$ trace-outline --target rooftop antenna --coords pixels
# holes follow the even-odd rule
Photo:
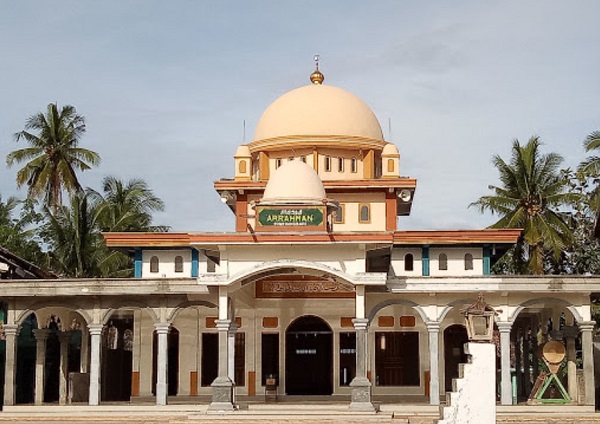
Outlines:
[[[246,121],[244,118],[243,123],[243,142],[245,145],[246,137]]]
[[[391,117],[389,117],[388,120],[388,141],[391,141],[392,139],[392,130]]]

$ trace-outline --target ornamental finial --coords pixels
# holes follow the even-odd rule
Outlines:
[[[313,84],[320,85],[322,84],[325,78],[324,76],[319,70],[320,55],[317,54],[314,56],[314,60],[316,64],[316,68],[314,72],[310,75],[310,79]]]

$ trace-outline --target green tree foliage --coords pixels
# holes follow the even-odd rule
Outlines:
[[[76,113],[76,109],[72,106],[68,105],[59,109],[56,104],[50,102],[45,113],[38,113],[30,117],[26,122],[24,130],[15,134],[15,141],[24,141],[30,146],[8,153],[6,160],[9,167],[17,163],[25,162],[24,166],[16,173],[17,187],[28,186],[28,198],[43,198],[44,203],[53,213],[62,203],[62,194],[65,189],[70,193],[82,190],[75,170],[85,171],[100,163],[100,156],[95,152],[79,147],[79,142],[86,129],[84,117]]]
[[[0,245],[20,257],[41,267],[47,266],[47,257],[42,251],[36,239],[36,229],[35,225],[40,222],[41,216],[35,212],[35,202],[30,200],[24,202],[19,200],[15,197],[9,197],[5,202],[0,195]],[[20,211],[19,217],[15,217],[18,208]]]
[[[513,141],[511,158],[509,163],[497,155],[493,157],[493,164],[498,169],[501,186],[490,185],[493,195],[483,197],[469,205],[478,207],[481,213],[488,211],[501,217],[491,228],[523,228],[523,233],[510,256],[510,266],[506,269],[518,273],[544,274],[544,257],[549,253],[558,261],[561,257],[562,250],[571,245],[574,239],[572,230],[567,221],[568,217],[557,208],[574,203],[579,195],[568,191],[568,182],[558,169],[563,158],[555,153],[541,154],[539,137],[533,137],[524,146],[517,140]]]
[[[165,227],[153,227],[152,222],[152,213],[164,211],[164,202],[155,195],[144,180],[134,178],[126,182],[110,176],[102,180],[102,199],[99,211],[99,224],[102,230],[108,232],[139,231],[165,231]]]
[[[164,209],[164,204],[148,187],[145,181],[137,179],[124,182],[113,177],[106,177],[103,182],[103,194],[90,189],[71,195],[69,204],[58,207],[53,213],[46,207],[46,223],[42,229],[42,237],[50,249],[51,263],[54,269],[62,275],[68,277],[131,277],[133,272],[133,263],[131,258],[122,252],[108,249],[102,236],[101,231],[167,231],[168,227],[152,226],[152,212]]]

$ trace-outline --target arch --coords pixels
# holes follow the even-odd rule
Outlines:
[[[333,278],[338,283],[350,288],[354,289],[354,283],[349,275],[342,271],[323,264],[299,260],[287,259],[289,260],[280,260],[265,262],[257,265],[252,268],[244,270],[233,276],[229,284],[240,283],[242,286],[272,275],[289,274],[295,274],[302,273],[308,275]],[[381,283],[384,284],[387,277],[385,273],[381,273]]]
[[[321,317],[314,315],[303,315],[292,321],[285,330],[285,390],[288,395],[331,395],[333,391],[333,332],[329,323]]]
[[[441,253],[439,254],[438,263],[438,269],[441,270],[448,270],[448,258],[446,254],[445,253]]]
[[[368,315],[369,322],[371,322],[379,311],[385,307],[392,305],[397,304],[408,306],[414,309],[425,323],[431,321],[431,320],[427,315],[420,305],[412,301],[404,299],[389,299],[379,303],[372,308]]]
[[[155,323],[160,322],[158,317],[152,308],[141,302],[132,300],[124,300],[114,304],[108,309],[107,309],[102,318],[101,323],[106,324],[110,319],[113,314],[120,309],[135,309],[146,310],[151,318]]]
[[[85,321],[87,325],[93,322],[91,317],[88,313],[86,309],[78,308],[71,304],[66,302],[57,302],[49,304],[45,302],[40,301],[30,305],[28,309],[24,310],[17,316],[14,324],[21,326],[23,322],[30,314],[35,314],[37,322],[41,322],[40,321],[37,311],[48,308],[63,308],[78,313]]]
[[[387,162],[387,172],[389,173],[393,173],[394,171],[394,160],[392,159],[388,159]]]
[[[246,160],[242,160],[239,162],[238,171],[241,174],[245,174],[247,171],[247,165]]]
[[[562,299],[550,297],[545,297],[543,298],[537,298],[531,299],[522,303],[513,313],[509,319],[510,322],[514,322],[520,313],[525,309],[530,306],[536,305],[540,303],[549,303],[561,306],[570,311],[576,322],[580,322],[584,320],[582,316],[572,304]]]
[[[464,299],[459,299],[452,302],[445,306],[440,315],[438,320],[441,324],[442,323],[449,312],[453,309],[458,306],[463,307],[467,305],[469,305],[473,303],[473,298],[462,298]]]
[[[158,256],[152,256],[150,259],[150,272],[153,273],[158,273],[159,271],[159,260]]]
[[[470,253],[466,253],[464,256],[464,269],[467,270],[472,270],[474,269],[473,265],[473,255]]]
[[[174,259],[174,272],[177,273],[182,273],[183,271],[183,258],[181,255],[177,255]]]
[[[213,309],[218,308],[217,304],[211,302],[200,300],[190,301],[183,302],[177,305],[169,315],[166,320],[170,323],[173,324],[175,320],[180,313],[187,308],[195,306],[202,306]]]
[[[404,270],[407,271],[413,271],[414,269],[414,255],[411,253],[407,253],[404,257]]]

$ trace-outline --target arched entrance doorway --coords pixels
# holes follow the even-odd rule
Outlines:
[[[464,344],[468,342],[468,337],[466,329],[463,325],[457,324],[448,327],[444,332],[444,349],[445,371],[445,391],[449,392],[452,391],[452,380],[459,377],[459,363],[467,363],[467,356],[464,351]]]
[[[304,316],[298,318],[290,324],[286,331],[286,365],[285,369],[286,393],[290,395],[331,395],[333,388],[333,370],[332,366],[333,348],[333,333],[328,324],[322,319],[316,316]]]

